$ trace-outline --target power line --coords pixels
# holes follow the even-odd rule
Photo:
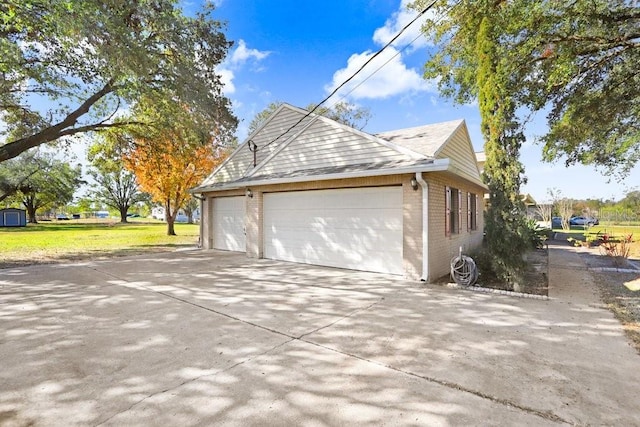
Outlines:
[[[312,109],[305,114],[305,115],[289,128],[276,137],[272,140],[261,147],[257,147],[254,143],[254,152],[261,148],[265,148],[274,143],[301,123],[329,99],[339,90],[354,78],[370,63],[388,47],[400,37],[404,31],[435,5],[438,0],[433,0],[431,3],[407,24],[389,41],[364,63],[358,70],[342,83],[334,89],[334,90]]]
[[[333,104],[334,106],[344,99],[350,94],[352,93],[363,84],[395,58],[403,52],[410,46],[419,38],[423,36],[423,34],[420,34],[412,40],[398,51],[386,61],[377,68],[370,74],[343,95]],[[460,3],[459,1],[454,4],[434,22],[436,23],[440,22],[452,9]],[[430,8],[433,4],[429,6]],[[404,31],[404,29],[400,32]]]

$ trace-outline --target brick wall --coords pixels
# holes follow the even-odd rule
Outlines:
[[[464,253],[468,254],[482,245],[484,222],[483,213],[484,209],[483,202],[483,189],[456,178],[450,174],[440,173],[431,173],[426,176],[429,184],[429,281],[433,281],[441,277],[449,274],[451,259],[458,254],[460,246]],[[462,219],[459,233],[445,236],[445,186],[449,186],[463,192],[462,197]],[[468,230],[467,203],[467,195],[470,192],[478,195],[478,213],[476,230]]]

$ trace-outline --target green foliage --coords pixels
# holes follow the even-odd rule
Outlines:
[[[47,163],[47,168],[41,168],[31,175],[20,184],[16,197],[18,197],[26,208],[30,223],[36,223],[36,211],[40,209],[66,205],[72,201],[74,192],[85,182],[81,180],[82,172],[80,165],[73,167],[66,162],[43,156],[42,164]]]
[[[427,20],[423,28],[429,39],[434,41],[438,49],[425,65],[425,78],[437,78],[441,93],[454,98],[459,103],[468,103],[477,99],[482,120],[481,128],[485,141],[486,160],[483,177],[489,188],[490,202],[485,218],[486,243],[492,271],[502,280],[512,284],[521,281],[525,267],[523,255],[530,247],[530,240],[525,221],[524,208],[519,192],[521,184],[524,180],[523,167],[519,160],[520,148],[524,140],[522,129],[517,120],[518,103],[510,96],[514,86],[512,62],[502,46],[504,29],[510,27],[511,9],[500,2],[464,2],[451,6],[449,1],[443,0],[435,3],[433,18]],[[417,9],[423,8],[430,2],[418,0],[413,4]]]
[[[97,184],[93,186],[92,195],[95,200],[117,210],[123,223],[127,222],[127,214],[131,206],[138,202],[145,201],[149,196],[141,192],[137,183],[135,174],[129,171],[124,167],[123,158],[125,146],[119,143],[118,135],[107,134],[107,137],[102,139],[91,146],[88,153],[88,159],[94,167],[89,172]]]
[[[527,219],[525,222],[525,228],[523,229],[524,239],[529,243],[530,249],[543,249],[551,231],[550,229],[539,226],[535,220],[531,219]]]
[[[554,160],[564,157],[567,164],[579,163],[605,166],[606,171],[626,173],[640,158],[640,74],[636,71],[640,59],[640,11],[636,3],[623,0],[601,0],[568,2],[541,0],[517,0],[505,2],[438,0],[431,16],[423,27],[427,37],[436,44],[436,53],[425,63],[425,78],[436,78],[443,94],[453,97],[458,103],[470,103],[479,96],[479,88],[476,84],[476,70],[481,71],[482,56],[476,53],[477,34],[483,18],[488,15],[495,24],[490,44],[502,66],[495,68],[495,78],[503,84],[504,93],[517,107],[524,106],[534,111],[547,110],[549,130],[542,138],[544,159]],[[416,0],[412,7],[423,9],[431,0]]]
[[[497,276],[508,283],[514,284],[521,281],[525,266],[523,255],[530,248],[529,236],[524,213],[524,205],[520,197],[520,186],[523,179],[523,167],[519,160],[519,151],[524,138],[518,127],[514,124],[515,108],[506,93],[507,86],[501,78],[501,70],[503,66],[495,48],[496,38],[494,30],[495,22],[486,16],[481,19],[478,31],[476,47],[478,59],[477,85],[480,110],[482,120],[481,127],[485,141],[485,149],[486,159],[483,177],[489,188],[490,202],[486,216],[486,238],[488,250],[491,256],[493,270]]]
[[[22,184],[34,174],[39,171],[48,167],[48,160],[36,152],[30,152],[5,162],[0,163],[0,202],[17,194]]]
[[[185,16],[177,1],[169,0],[142,2],[135,0],[6,0],[0,6],[0,77],[0,113],[7,127],[3,132],[4,141],[0,141],[0,163],[38,145],[87,132],[128,127],[132,122],[115,114],[123,107],[135,105],[144,96],[178,103],[214,122],[216,135],[229,139],[237,123],[230,110],[230,101],[222,95],[222,81],[216,69],[224,59],[231,44],[222,33],[222,24],[212,19],[213,6],[209,3],[194,16]]]

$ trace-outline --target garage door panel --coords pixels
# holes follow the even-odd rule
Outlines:
[[[222,197],[213,199],[213,234],[214,248],[217,249],[242,252],[246,251],[245,222],[245,198],[241,196],[237,197]]]
[[[403,274],[402,259],[402,192],[400,187],[382,187],[339,190],[325,190],[266,194],[264,200],[264,255],[268,258],[361,270]]]

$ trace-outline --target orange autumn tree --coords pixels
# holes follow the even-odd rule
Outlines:
[[[133,172],[142,190],[150,194],[155,202],[160,203],[164,206],[168,235],[175,235],[174,223],[178,212],[190,197],[188,190],[197,185],[226,157],[229,151],[221,141],[220,124],[197,120],[187,107],[165,103],[148,103],[135,108],[136,118],[141,121],[154,123],[151,131],[147,127],[143,131],[131,133],[129,148],[124,156],[125,167]]]
[[[136,146],[125,158],[127,168],[134,172],[141,188],[150,194],[155,202],[161,203],[164,207],[167,224],[167,235],[175,235],[174,222],[179,209],[183,206],[190,196],[188,190],[201,182],[223,158],[216,153],[212,146],[205,146],[189,150],[185,150],[172,140],[166,139],[161,141],[155,140],[152,147],[138,141]]]

